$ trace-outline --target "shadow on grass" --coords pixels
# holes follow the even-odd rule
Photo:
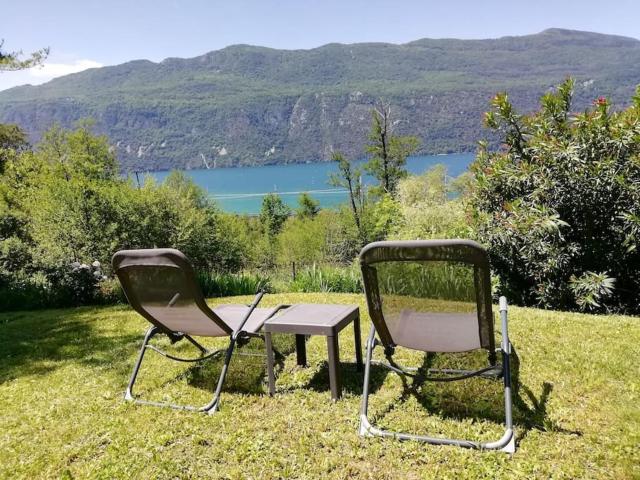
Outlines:
[[[364,368],[359,372],[356,362],[340,362],[339,368],[343,393],[344,392],[361,395],[363,390],[363,384]],[[319,392],[330,391],[329,368],[328,362],[324,361],[320,367],[309,381],[308,384],[300,388],[308,388]],[[378,365],[372,365],[370,373],[370,392],[374,393],[382,387],[389,370]]]
[[[503,379],[474,378],[461,381],[447,382],[432,382],[424,381],[424,372],[411,382],[405,376],[399,376],[402,383],[402,392],[392,401],[377,409],[375,416],[376,422],[413,397],[429,412],[440,417],[458,420],[467,418],[488,420],[500,424],[505,422]],[[553,391],[553,385],[548,382],[543,382],[539,396],[535,395],[531,388],[520,382],[520,364],[516,349],[513,347],[511,357],[513,418],[519,442],[532,430],[547,431],[581,436],[581,432],[564,429],[547,416],[547,403]],[[418,371],[425,372],[430,368],[441,368],[450,362],[459,363],[470,359],[473,355],[426,354]],[[466,368],[480,368],[485,365],[472,365],[467,364]],[[465,365],[446,365],[450,368],[461,368]]]
[[[247,345],[236,349],[231,360],[223,391],[228,392],[260,394],[265,393],[264,380],[266,373],[265,343],[259,339],[252,339]],[[224,361],[224,355],[191,366],[180,376],[187,379],[188,384],[194,387],[208,391],[214,392]],[[273,334],[273,344],[275,352],[276,371],[284,365],[284,357],[295,351],[295,340],[293,335]]]
[[[26,375],[44,375],[53,371],[67,363],[73,363],[93,368],[107,367],[118,372],[127,370],[129,348],[131,344],[142,339],[140,334],[107,335],[96,331],[91,320],[85,317],[91,308],[79,308],[74,310],[67,310],[32,312],[21,312],[8,316],[0,326],[0,383]]]
[[[341,383],[342,391],[354,394],[362,394],[364,367],[358,371],[356,362],[345,362],[341,360],[339,367],[339,372]],[[306,385],[300,386],[291,386],[281,391],[294,391],[300,389],[311,389],[318,392],[330,392],[329,368],[328,361],[324,360]],[[373,365],[371,370],[370,383],[370,388],[371,392],[377,391],[382,385],[389,371],[385,368]],[[295,343],[292,350],[287,353],[295,352]],[[326,358],[329,354],[325,352]],[[305,338],[308,342],[309,337]]]

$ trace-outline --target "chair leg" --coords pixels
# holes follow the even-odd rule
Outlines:
[[[219,406],[221,393],[228,370],[228,369],[236,343],[236,339],[232,337],[228,348],[226,352],[225,359],[218,381],[214,396],[211,402],[203,407],[198,409],[206,413],[213,414],[218,410]]]
[[[439,438],[420,435],[401,433],[380,429],[371,424],[368,418],[368,405],[370,374],[373,350],[376,345],[374,326],[372,328],[368,338],[366,348],[365,369],[363,391],[363,395],[360,412],[360,418],[359,435],[363,437],[368,436],[390,437],[400,440],[412,440],[439,445],[451,445],[465,448],[482,449],[491,449],[504,451],[508,453],[515,453],[515,437],[512,420],[510,361],[509,357],[510,349],[506,325],[506,300],[505,309],[501,311],[503,323],[503,372],[506,431],[498,441],[483,443],[459,439]]]
[[[199,350],[203,354],[207,354],[208,350],[198,342],[195,340],[189,335],[184,335],[185,338]]]
[[[265,332],[264,336],[266,353],[266,364],[268,379],[268,387],[269,395],[272,396],[275,394],[275,379],[274,366],[275,362],[274,355],[272,340],[272,336],[270,332]]]
[[[151,326],[147,331],[145,335],[143,343],[137,360],[129,382],[124,396],[125,400],[130,401],[134,401],[135,399],[133,395],[133,387],[137,377],[148,343],[153,336],[158,332],[157,327]]]
[[[375,348],[375,327],[372,325],[366,344],[366,353],[364,371],[363,393],[360,412],[360,417],[359,436],[371,436],[369,430],[371,427],[367,417],[368,407],[369,387],[373,348]]]
[[[157,327],[153,326],[148,329],[146,334],[137,360],[124,397],[126,401],[131,401],[142,404],[186,410],[201,411],[207,413],[214,413],[219,407],[221,392],[236,343],[236,339],[231,337],[229,346],[226,351],[223,367],[218,380],[217,386],[212,399],[209,403],[202,407],[184,406],[173,404],[149,401],[135,398],[133,392],[133,388],[143,360],[146,349],[151,347],[148,343],[154,335],[158,333]],[[185,336],[188,340],[203,352],[207,351],[199,343],[187,336]],[[211,355],[207,355],[202,359],[211,358]],[[179,360],[179,359],[168,356],[168,358]]]

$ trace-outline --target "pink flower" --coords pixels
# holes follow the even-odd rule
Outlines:
[[[606,98],[602,96],[600,96],[592,103],[597,106],[606,106],[607,104],[608,103]]]

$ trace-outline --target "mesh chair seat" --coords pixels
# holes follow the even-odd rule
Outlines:
[[[385,317],[387,326],[396,344],[405,347],[430,352],[462,352],[480,348],[480,340],[477,326],[478,322],[476,313],[449,313],[421,312],[408,309],[404,309],[396,314],[390,314]]]
[[[154,318],[159,319],[163,325],[173,331],[197,336],[214,337],[227,336],[227,333],[198,307],[194,305],[180,308],[172,308],[165,305],[145,305],[146,312]],[[236,331],[249,310],[248,306],[239,304],[217,306],[213,311],[231,330]],[[243,331],[251,333],[257,333],[269,317],[275,313],[276,309],[270,308],[255,308],[243,327]]]
[[[214,308],[213,311],[228,325],[235,331],[241,323],[250,307],[240,304],[226,304]],[[266,321],[278,311],[280,307],[274,308],[258,308],[254,309],[249,318],[243,327],[244,331],[252,333],[258,332]]]

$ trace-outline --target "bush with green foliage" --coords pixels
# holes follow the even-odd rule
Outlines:
[[[0,291],[14,298],[21,289],[25,291],[24,299],[38,297],[34,292],[41,292],[46,302],[26,303],[23,308],[51,305],[61,306],[100,302],[102,293],[111,299],[118,296],[103,290],[100,283],[74,266],[98,261],[108,273],[111,257],[116,250],[134,248],[171,247],[182,250],[199,269],[221,272],[236,271],[245,265],[247,259],[245,241],[229,232],[240,230],[229,217],[221,213],[201,189],[182,173],[172,172],[160,186],[148,178],[140,189],[119,175],[117,161],[105,137],[92,135],[89,123],[82,123],[73,132],[54,126],[33,151],[17,151],[9,157],[0,179]]]
[[[305,218],[311,218],[316,216],[320,210],[320,203],[308,194],[308,193],[304,192],[299,196],[298,201],[299,206],[295,213],[300,217]]]
[[[259,217],[260,222],[261,236],[254,239],[255,245],[255,255],[257,266],[262,270],[270,270],[275,268],[277,262],[278,248],[278,244],[277,237],[291,213],[290,208],[284,203],[279,195],[272,193],[264,196]]]
[[[198,282],[205,297],[215,297],[245,295],[255,294],[259,290],[271,291],[270,278],[259,274],[241,273],[222,273],[214,271],[203,271],[198,273]]]
[[[284,223],[291,213],[290,209],[282,200],[280,196],[274,193],[272,193],[264,196],[261,207],[260,218],[264,233],[271,238],[275,237],[281,230]]]
[[[26,132],[24,132],[17,124],[0,124],[0,175],[4,169],[4,165],[10,157],[14,157],[22,151],[27,149],[29,145]]]
[[[447,180],[446,169],[444,165],[437,165],[421,175],[413,175],[399,181],[397,192],[397,200],[399,215],[390,237],[397,239],[410,240],[421,239],[448,238],[472,238],[475,234],[470,227],[464,207],[465,196],[460,187],[462,179]]]
[[[637,247],[640,239],[640,86],[627,110],[612,111],[609,101],[602,97],[594,101],[593,107],[582,113],[571,113],[573,81],[568,79],[557,90],[543,95],[539,112],[525,116],[517,114],[505,93],[497,95],[492,102],[492,110],[486,114],[486,126],[503,136],[504,149],[492,153],[483,143],[472,169],[475,181],[471,202],[480,240],[487,245],[493,267],[500,278],[500,292],[519,304],[542,306],[546,308],[640,311],[640,251]]]
[[[100,283],[108,278],[102,273],[100,262],[95,261],[91,264],[84,264],[76,261],[70,264],[60,266],[47,272],[47,278],[50,283],[50,296],[49,303],[53,305],[76,306],[100,303],[101,295]]]
[[[282,230],[278,236],[277,263],[284,266],[295,264],[300,267],[317,263],[331,261],[327,247],[328,233],[331,221],[334,215],[328,212],[322,212],[314,218],[302,217],[291,217],[285,223]]]
[[[338,267],[319,267],[315,264],[310,267],[299,272],[296,277],[289,286],[290,292],[322,292],[345,293],[361,293],[363,289],[360,271],[355,263],[350,268]]]

